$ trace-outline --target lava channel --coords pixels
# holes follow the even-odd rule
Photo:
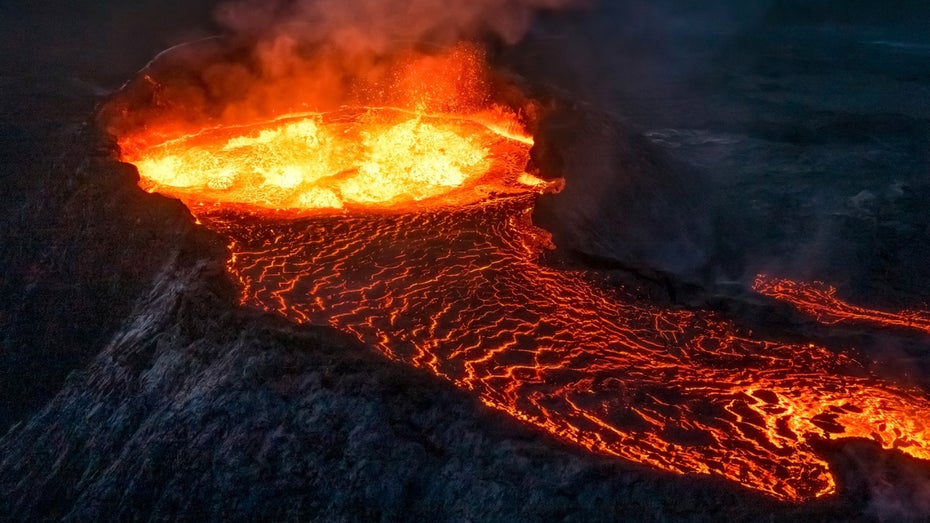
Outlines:
[[[825,325],[848,324],[865,324],[880,327],[921,331],[926,334],[930,334],[930,312],[923,310],[907,310],[895,312],[889,312],[866,308],[851,304],[838,298],[835,287],[818,282],[807,283],[762,275],[758,275],[752,288],[758,293],[787,303]]]
[[[262,123],[203,130],[155,144],[122,139],[123,159],[138,165],[143,188],[183,199],[200,222],[230,239],[229,273],[241,283],[242,304],[275,313],[302,324],[329,325],[351,333],[388,357],[434,373],[477,395],[484,403],[588,449],[674,472],[718,475],[785,501],[800,502],[836,491],[828,464],[811,446],[817,439],[867,438],[922,459],[930,459],[930,411],[925,393],[882,382],[849,358],[818,346],[753,339],[711,313],[661,309],[616,289],[598,284],[594,272],[557,270],[539,262],[539,254],[550,244],[549,234],[533,225],[530,217],[538,194],[557,189],[557,184],[525,173],[532,139],[518,132],[503,111],[464,115],[418,114],[391,108],[353,108],[330,113],[294,115]]]

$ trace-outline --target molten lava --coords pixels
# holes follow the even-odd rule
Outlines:
[[[198,205],[238,204],[267,209],[306,211],[326,209],[422,208],[431,204],[461,205],[476,202],[489,193],[510,193],[526,186],[546,185],[540,180],[525,173],[510,157],[521,156],[529,137],[501,130],[515,128],[515,120],[502,110],[464,116],[416,114],[397,109],[348,108],[335,113],[291,115],[265,122],[203,130],[150,147],[140,147],[129,141],[123,143],[123,158],[139,167],[144,189],[173,196]],[[498,115],[497,125],[488,126],[493,115]]]
[[[908,310],[897,312],[888,312],[860,307],[836,298],[836,288],[819,282],[811,283],[804,283],[762,275],[758,275],[753,286],[754,290],[762,294],[790,304],[802,312],[811,316],[818,322],[829,325],[842,323],[869,324],[882,327],[915,330],[930,334],[930,311]]]
[[[812,448],[814,440],[859,437],[930,460],[930,407],[923,392],[896,387],[869,376],[856,362],[817,346],[754,339],[710,313],[660,309],[618,289],[603,287],[592,272],[556,270],[539,262],[539,253],[549,245],[549,235],[532,224],[530,216],[539,193],[558,189],[558,184],[525,173],[531,140],[514,125],[519,120],[505,109],[426,111],[413,106],[402,109],[359,107],[179,132],[171,139],[143,131],[120,137],[124,159],[138,165],[144,189],[182,198],[202,223],[230,238],[229,272],[241,283],[241,302],[306,324],[329,325],[350,332],[392,359],[428,370],[476,394],[486,404],[589,449],[679,473],[715,474],[783,500],[804,501],[836,490],[827,462]]]

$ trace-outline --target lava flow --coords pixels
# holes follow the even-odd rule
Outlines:
[[[930,459],[930,409],[924,392],[900,388],[872,377],[853,360],[817,346],[752,339],[710,313],[662,309],[599,283],[594,272],[556,270],[539,262],[540,252],[549,246],[549,235],[533,225],[530,218],[537,196],[559,185],[525,173],[532,139],[514,125],[519,119],[504,109],[489,106],[477,111],[432,111],[409,107],[357,107],[177,133],[172,139],[141,133],[120,138],[124,158],[139,167],[143,188],[181,198],[204,225],[230,238],[229,272],[241,283],[242,304],[274,312],[303,324],[330,325],[353,334],[394,360],[426,369],[477,395],[484,403],[583,447],[674,472],[718,475],[785,501],[803,501],[836,491],[827,463],[812,447],[816,439],[867,438],[922,459]]]
[[[752,288],[761,294],[786,302],[823,324],[832,325],[842,323],[869,324],[881,327],[915,330],[930,334],[930,312],[917,310],[908,310],[896,312],[888,312],[860,307],[836,298],[836,288],[819,282],[805,283],[762,275],[758,275]]]

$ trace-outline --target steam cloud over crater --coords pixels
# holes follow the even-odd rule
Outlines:
[[[218,10],[217,17],[220,24],[236,33],[265,39],[286,38],[310,43],[327,42],[345,51],[358,52],[388,53],[412,42],[429,41],[444,44],[489,34],[495,35],[508,43],[515,43],[527,32],[535,12],[539,10],[578,7],[588,4],[587,0],[417,0],[402,2],[386,2],[379,0],[279,0],[268,2],[257,0],[241,0],[225,4]]]
[[[536,13],[546,10],[586,7],[590,0],[416,0],[409,2],[386,2],[371,0],[238,0],[220,5],[215,16],[226,35],[189,46],[178,46],[158,57],[100,113],[105,128],[114,135],[127,136],[142,128],[148,134],[169,136],[217,125],[243,124],[291,113],[333,110],[344,105],[388,105],[446,112],[467,111],[486,104],[494,96],[481,42],[494,41],[514,43],[526,33]],[[444,70],[446,61],[432,59],[441,53],[457,55],[458,74]],[[459,78],[452,85],[440,78]],[[410,78],[430,78],[410,83]]]

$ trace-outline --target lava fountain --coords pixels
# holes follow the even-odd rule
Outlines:
[[[481,53],[467,45],[390,66],[388,96],[368,83],[351,104],[318,110],[286,111],[267,117],[222,114],[208,125],[204,121],[144,119],[117,98],[108,109],[110,122],[133,120],[132,126],[109,126],[119,139],[123,160],[137,165],[143,189],[182,199],[201,224],[229,238],[228,271],[240,284],[242,305],[279,314],[301,324],[328,325],[349,332],[393,360],[427,370],[478,396],[483,403],[585,448],[673,472],[717,475],[784,501],[801,502],[836,491],[827,462],[813,449],[818,439],[865,438],[922,459],[930,459],[930,408],[925,393],[880,381],[852,359],[818,346],[756,339],[709,312],[663,309],[622,290],[603,285],[594,271],[558,270],[540,262],[540,253],[552,245],[548,234],[532,224],[531,214],[539,194],[557,191],[562,182],[528,171],[532,138],[525,129],[533,117],[532,103],[515,109],[512,104],[495,104]],[[137,82],[146,87],[146,107],[173,107],[170,86],[145,73]]]

